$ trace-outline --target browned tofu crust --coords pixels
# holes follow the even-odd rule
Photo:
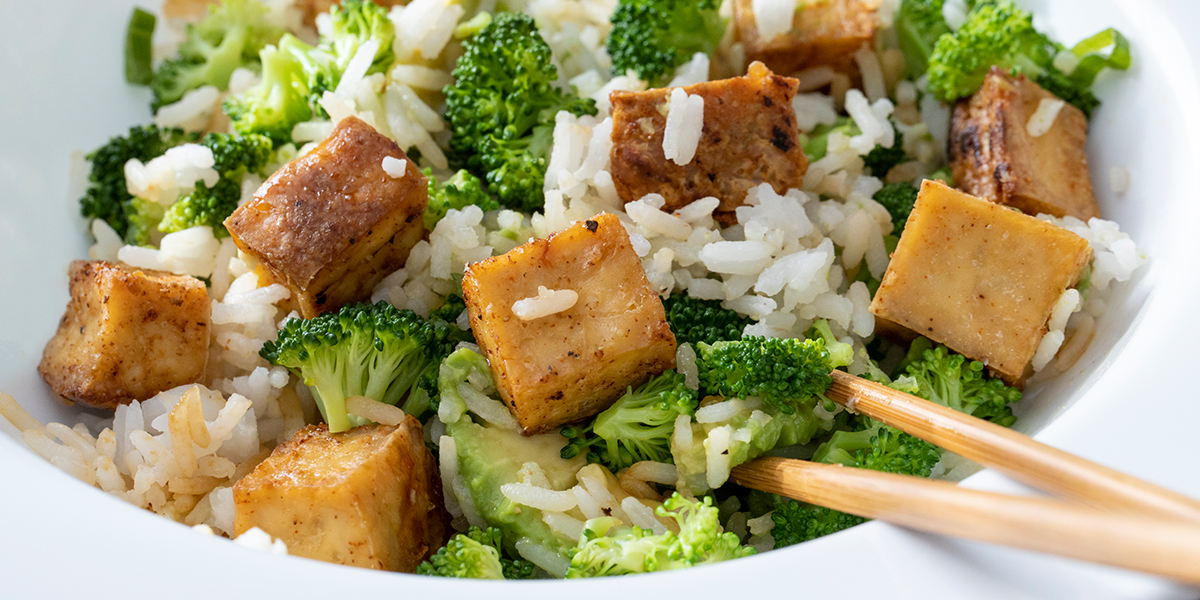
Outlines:
[[[767,41],[760,37],[752,8],[752,0],[733,0],[734,22],[748,61],[760,61],[778,73],[792,74],[807,68],[826,65],[847,73],[858,72],[852,55],[865,44],[872,42],[876,30],[878,2],[866,0],[825,0],[804,6],[795,13],[792,29],[787,33]]]
[[[401,572],[414,572],[418,564],[443,545],[448,537],[449,517],[442,505],[441,486],[433,456],[424,444],[421,425],[410,415],[398,426],[368,425],[332,435],[325,424],[307,427],[276,448],[255,470],[234,485],[235,535],[257,526],[287,544],[289,554],[346,565]]]
[[[368,297],[377,282],[404,265],[410,250],[425,235],[422,216],[427,204],[427,179],[395,143],[356,117],[346,117],[319,146],[280,169],[256,192],[254,199],[241,206],[224,222],[238,247],[258,261],[270,277],[291,289],[293,304],[306,319]],[[392,178],[383,170],[382,161],[387,156],[407,161],[404,177]]]
[[[926,180],[869,310],[879,318],[939,342],[972,359],[979,360],[1010,384],[1021,385],[1027,375],[1028,365],[1047,330],[1047,322],[1062,293],[1077,282],[1093,255],[1087,241],[1071,232],[1041,220],[965,194],[935,181]]]
[[[63,398],[100,408],[114,409],[120,404],[149,398],[161,391],[189,383],[199,382],[203,378],[207,361],[211,304],[204,283],[193,277],[105,262],[76,260],[70,265],[70,300],[55,335],[46,345],[38,372],[50,387]]]
[[[667,324],[662,302],[652,289],[621,221],[611,214],[601,214],[543,240],[534,240],[503,255],[470,265],[463,280],[463,290],[472,330],[489,363],[496,385],[527,436],[595,415],[610,406],[630,385],[639,385],[651,376],[674,366],[675,339]],[[513,302],[538,295],[539,285],[555,290],[570,289],[578,293],[578,301],[569,310],[526,322],[513,314]]]
[[[640,92],[612,92],[611,97],[613,118],[611,175],[622,202],[633,202],[650,193],[661,194],[666,202],[665,211],[676,210],[696,200],[711,196],[722,200],[715,214],[724,224],[736,223],[734,210],[743,204],[748,190],[766,182],[782,195],[788,188],[800,188],[808,163],[799,142],[792,102],[798,84],[796,80],[775,75],[760,64],[752,65],[747,76],[697,84],[683,88],[688,93],[704,98],[704,122],[703,133],[693,160],[683,167],[666,158],[662,147],[670,89],[657,89]]]
[[[955,106],[948,144],[948,155],[956,186],[972,195],[1016,208],[1030,215],[1045,213],[1061,217],[1070,215],[1084,220],[1100,216],[1090,177],[1086,152],[1088,123],[1083,113],[1071,104],[1064,105],[1048,132],[1036,138],[1028,134],[1027,124],[1043,99],[1057,99],[1054,95],[1022,75],[1014,79],[999,69],[992,69],[978,93]]]

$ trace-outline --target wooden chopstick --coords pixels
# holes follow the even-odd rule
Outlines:
[[[798,460],[767,457],[734,468],[731,477],[734,483],[861,516],[929,532],[1004,545],[1141,571],[1200,585],[1200,525],[1137,514],[1108,512],[1062,501],[1011,496],[962,488],[947,482]]]
[[[965,414],[932,402],[835,370],[832,385],[827,392],[828,398],[856,412],[863,414],[985,466],[992,468],[1014,479],[1059,497],[1102,509],[1134,512],[1162,518],[1170,517],[1200,525],[1200,502],[1038,442],[1018,432]]]

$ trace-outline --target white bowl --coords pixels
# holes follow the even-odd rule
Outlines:
[[[713,567],[641,577],[578,582],[483,583],[378,573],[259,553],[195,533],[78,482],[29,452],[0,418],[0,460],[8,476],[0,488],[0,570],[6,597],[94,595],[201,597],[211,585],[243,595],[339,596],[417,594],[481,594],[518,598],[684,592],[705,597],[769,591],[816,597],[869,594],[895,598],[1195,598],[1198,592],[1147,576],[1024,552],[918,534],[881,523],[871,523],[796,547]],[[1018,428],[1046,442],[1194,496],[1200,496],[1200,468],[1196,468],[1194,433],[1200,414],[1190,361],[1200,327],[1191,299],[1200,295],[1193,264],[1200,251],[1193,224],[1200,222],[1195,177],[1200,171],[1200,87],[1183,34],[1200,34],[1200,11],[1193,0],[1041,0],[1022,2],[1059,39],[1072,42],[1108,26],[1117,26],[1133,41],[1134,67],[1127,73],[1102,76],[1098,93],[1105,102],[1093,119],[1090,153],[1093,176],[1105,216],[1117,220],[1152,257],[1152,263],[1122,290],[1084,358],[1066,374],[1030,392],[1021,407]],[[34,370],[66,302],[66,264],[85,255],[90,240],[78,212],[77,194],[67,191],[69,157],[72,150],[93,148],[132,125],[148,122],[148,92],[123,84],[122,53],[125,23],[132,1],[49,1],[0,3],[0,315],[0,390],[11,393],[39,419],[75,423],[79,410],[58,404]],[[1110,192],[1107,174],[1111,165],[1126,165],[1132,175],[1132,189],[1120,197]],[[1029,493],[994,473],[984,472],[967,480],[967,486]]]

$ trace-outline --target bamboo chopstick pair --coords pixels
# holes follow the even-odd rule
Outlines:
[[[1049,493],[1061,500],[1020,497],[960,488],[952,483],[790,459],[762,458],[733,469],[732,482],[861,516],[925,531],[1033,550],[1156,574],[1200,585],[1200,502],[1045,445],[1012,430],[835,370],[827,397],[844,406]]]

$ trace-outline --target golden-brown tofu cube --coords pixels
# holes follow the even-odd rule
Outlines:
[[[1069,215],[1085,220],[1101,216],[1091,183],[1085,147],[1087,142],[1088,121],[1080,110],[1069,104],[1064,105],[1048,131],[1037,137],[1030,135],[1027,125],[1043,100],[1058,100],[1055,96],[1024,76],[1013,78],[997,68],[987,75],[982,88],[968,100],[959,103],[954,110],[948,149],[955,186],[972,195],[1016,208],[1029,215],[1050,214],[1061,217]]]
[[[105,262],[76,260],[70,264],[70,300],[54,337],[47,343],[38,370],[43,379],[59,396],[95,407],[111,409],[134,400],[144,400],[164,390],[202,380],[207,363],[211,304],[204,283],[193,277]]]
[[[423,213],[427,204],[427,179],[396,144],[356,117],[347,117],[314,149],[283,167],[262,185],[253,198],[224,221],[238,248],[256,259],[269,277],[289,287],[294,307],[307,319],[368,297],[377,282],[404,265],[410,249],[424,237]],[[383,169],[384,157],[406,161],[403,176],[394,178]]]
[[[234,486],[235,519],[234,529],[237,536],[255,526],[286,543],[290,554],[339,564],[391,571],[414,572],[418,564],[446,541],[449,521],[441,502],[441,488],[433,456],[424,444],[421,425],[410,415],[399,426],[369,425],[331,435],[326,425],[309,426],[294,435]]]
[[[546,239],[534,240],[503,255],[470,265],[462,283],[472,330],[488,361],[497,387],[527,436],[595,415],[608,407],[630,386],[642,383],[652,375],[674,366],[676,340],[668,327],[662,302],[652,289],[622,223],[609,213],[576,224]],[[526,321],[514,314],[514,302],[539,296],[539,289],[576,292],[578,298],[569,309]]]
[[[869,310],[878,317],[939,342],[972,359],[979,360],[1009,383],[1020,384],[1045,332],[1052,309],[1063,293],[1078,281],[1092,255],[1088,242],[1072,232],[1019,212],[962,193],[936,181],[926,180]]]
[[[663,142],[670,89],[655,89],[642,92],[613,92],[610,96],[613,114],[611,173],[620,198],[625,202],[635,201],[650,193],[661,194],[666,202],[664,210],[676,210],[696,200],[711,196],[722,200],[715,214],[724,224],[736,223],[735,209],[742,205],[748,190],[765,182],[781,194],[790,188],[800,188],[808,163],[799,142],[792,101],[798,85],[796,80],[775,75],[760,64],[751,65],[747,76],[697,84],[683,88],[689,94],[704,98],[703,134],[692,162],[682,166],[664,157]]]
[[[876,29],[878,1],[868,0],[827,0],[805,3],[796,11],[790,31],[769,40],[760,37],[752,8],[753,0],[733,0],[734,22],[748,61],[760,61],[776,72],[790,74],[812,67],[826,65],[842,72],[858,72],[852,55],[864,45],[873,41]]]

